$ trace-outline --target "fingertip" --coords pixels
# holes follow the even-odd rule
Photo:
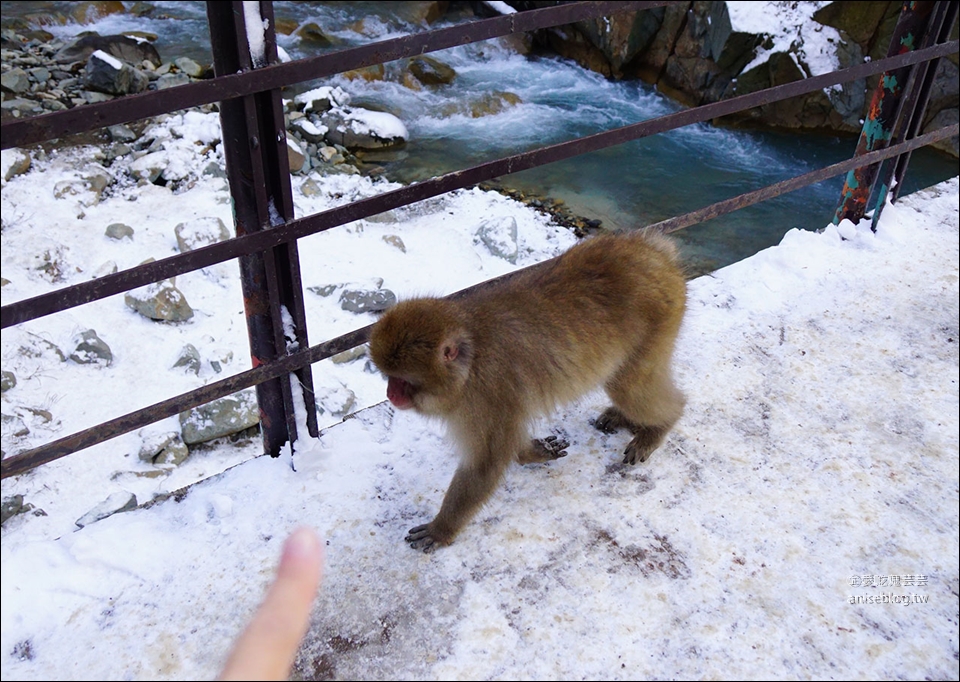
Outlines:
[[[286,566],[296,570],[308,570],[320,574],[324,558],[323,544],[318,535],[313,529],[304,526],[295,529],[285,541],[282,552],[280,569],[282,572]]]

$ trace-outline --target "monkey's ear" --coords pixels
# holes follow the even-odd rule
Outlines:
[[[459,354],[459,346],[455,344],[444,344],[442,352],[442,357],[445,362],[449,362],[455,360]]]
[[[439,346],[439,351],[441,362],[448,363],[455,361],[459,358],[462,360],[466,359],[469,347],[465,336],[461,333],[457,333],[448,335]]]

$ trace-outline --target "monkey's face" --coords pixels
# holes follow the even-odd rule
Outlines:
[[[385,314],[371,331],[370,350],[373,361],[388,379],[387,397],[396,408],[403,409],[414,409],[425,414],[443,415],[451,411],[460,400],[470,367],[469,339],[459,322],[456,305],[442,299],[415,299],[400,303]]]

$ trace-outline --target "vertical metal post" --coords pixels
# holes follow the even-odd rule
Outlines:
[[[882,74],[873,95],[855,154],[860,156],[868,152],[887,147],[903,110],[903,91],[913,67],[906,67]],[[832,221],[836,224],[845,218],[857,223],[865,214],[867,205],[881,165],[875,164],[852,170],[846,177],[839,206]],[[905,1],[886,56],[892,56],[917,49],[925,33],[935,2]]]
[[[220,102],[220,112],[227,171],[232,198],[237,236],[268,229],[294,218],[282,100],[278,89]],[[256,254],[240,258],[241,279],[253,367],[287,354],[288,344],[303,349],[308,345],[297,245],[293,242]],[[248,70],[265,64],[253,64],[242,2],[208,1],[207,10],[216,75]],[[298,436],[291,383],[286,376],[257,385],[264,452],[277,457],[284,443],[296,441]],[[295,373],[305,403],[308,432],[314,437],[318,435],[316,411],[311,369],[308,365]],[[264,60],[267,65],[277,60],[272,1],[258,2],[263,34]],[[284,308],[294,329],[284,329]],[[285,332],[292,332],[293,339],[285,337]],[[259,33],[261,27],[250,27]]]
[[[904,132],[899,134],[896,141],[912,139],[920,134],[939,64],[940,57],[918,65],[920,73],[917,80],[918,101],[910,120],[905,122],[906,128]],[[923,43],[924,47],[947,42],[953,25],[957,19],[960,3],[953,1],[938,1]],[[899,196],[912,152],[897,157],[895,165],[890,168],[893,179],[894,202]],[[887,185],[891,184],[888,178]]]

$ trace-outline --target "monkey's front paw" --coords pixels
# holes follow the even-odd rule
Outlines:
[[[614,407],[609,407],[602,412],[596,419],[592,421],[593,426],[602,432],[608,434],[614,433],[619,429],[626,426],[632,426],[632,424],[619,410]]]
[[[637,443],[635,438],[627,447],[624,452],[623,464],[633,464],[646,462],[653,452],[654,448]]]
[[[430,533],[429,524],[424,524],[410,529],[405,539],[413,549],[420,549],[425,553],[432,553],[438,545],[435,539]]]
[[[634,430],[635,436],[628,445],[624,452],[624,464],[634,464],[647,461],[652,453],[661,445],[669,427],[649,426],[639,426]]]

